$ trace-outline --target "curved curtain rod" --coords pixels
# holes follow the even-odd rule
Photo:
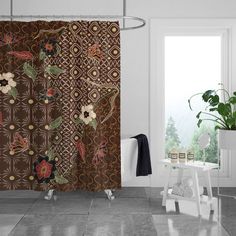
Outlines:
[[[121,27],[121,29],[122,31],[127,30],[131,30],[140,28],[145,26],[146,22],[144,19],[138,17],[132,16],[111,15],[0,15],[0,19],[2,18],[14,20],[14,19],[27,18],[37,19],[48,18],[54,18],[52,19],[61,18],[71,18],[90,19],[114,19],[112,20],[118,19],[116,20],[120,19],[124,21],[127,20],[131,20],[135,21],[139,23],[139,25],[131,26],[126,26],[123,22],[123,27]]]

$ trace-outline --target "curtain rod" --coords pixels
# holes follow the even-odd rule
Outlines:
[[[75,19],[73,18],[88,19],[111,19],[115,20],[116,19],[124,20],[128,20],[135,21],[139,23],[139,25],[131,26],[126,26],[124,23],[121,29],[122,30],[131,30],[140,28],[145,26],[146,22],[144,19],[138,17],[132,16],[111,15],[110,15],[0,15],[0,19],[2,18],[11,20],[24,18],[39,19],[45,19],[52,18],[50,19],[64,18],[68,18]]]

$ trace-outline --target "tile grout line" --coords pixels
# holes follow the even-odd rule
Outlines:
[[[218,221],[219,225],[225,230],[228,235],[229,236],[231,236],[230,232],[228,231],[220,221]]]
[[[221,227],[225,230],[228,235],[229,236],[232,234],[221,224]]]
[[[91,201],[90,206],[88,210],[87,223],[86,221],[85,233],[84,231],[83,236],[85,236],[87,234],[88,224],[90,212],[90,210],[93,204],[94,199],[92,197]]]
[[[223,227],[225,226],[221,223],[222,219],[222,214],[220,214],[220,210],[219,208],[220,206],[219,199],[218,197],[217,206],[217,213],[218,211],[217,216],[217,221],[218,225],[219,225],[225,230],[228,235],[228,236],[232,235],[230,233],[226,228],[227,227]]]
[[[14,230],[17,226],[27,214],[28,213],[30,209],[33,209],[31,208],[35,205],[36,201],[40,198],[39,197],[35,199],[35,200],[25,213],[23,215],[20,219],[14,226],[11,230],[8,235],[10,235]]]
[[[8,235],[10,235],[16,227],[21,221],[24,217],[25,215],[24,213],[23,215],[20,219],[14,226],[11,230]]]

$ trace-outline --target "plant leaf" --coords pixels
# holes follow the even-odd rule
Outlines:
[[[54,153],[52,149],[49,149],[47,153],[48,158],[49,156],[49,161],[52,160],[54,160]]]
[[[223,104],[225,103],[219,103],[218,106],[218,110],[217,108],[218,113],[222,116],[229,116],[227,115],[231,114],[231,105],[228,103]]]
[[[39,59],[42,60],[44,60],[46,57],[46,53],[45,52],[41,50],[39,55]]]
[[[13,96],[13,97],[15,100],[18,94],[18,92],[16,88],[14,87],[12,87],[11,90],[8,91],[8,94],[12,96]]]
[[[78,124],[85,123],[79,118],[78,118],[74,120],[76,124]]]
[[[65,184],[69,182],[66,178],[58,174],[58,172],[56,172],[55,175],[55,181],[59,184]]]
[[[49,128],[51,130],[58,128],[61,124],[63,120],[61,116],[55,119],[55,120],[50,123]]]
[[[55,65],[53,66],[49,66],[45,68],[45,71],[49,74],[51,75],[52,74],[57,76],[58,75],[64,72],[64,70],[60,68]]]
[[[232,125],[231,130],[235,130],[236,128],[236,126],[234,125]]]
[[[191,103],[190,99],[188,99],[188,102],[190,110],[192,110]]]
[[[57,51],[56,55],[60,54],[61,50],[61,49],[57,43],[56,46]]]
[[[219,102],[219,96],[217,95],[213,95],[215,96],[210,96],[209,99],[209,104],[212,106],[217,106]]]
[[[236,104],[236,97],[230,97],[229,102],[232,104]]]
[[[207,90],[207,92],[206,90],[202,96],[202,100],[203,98],[204,102],[208,102],[208,101],[210,97],[211,95],[212,97],[212,93],[215,93],[215,90]]]
[[[214,108],[210,108],[209,111],[215,111],[219,108],[215,107]]]
[[[221,129],[223,128],[218,125],[216,125],[215,128],[215,130]]]
[[[227,124],[231,127],[235,125],[235,118],[233,117],[229,117],[226,121]]]
[[[200,111],[196,116],[196,118],[198,118],[199,119],[202,112]]]
[[[197,125],[199,128],[202,122],[202,119],[199,119]]]
[[[89,125],[94,128],[95,131],[97,127],[97,123],[96,119],[93,119],[90,123],[89,121]]]
[[[37,76],[37,71],[33,68],[35,67],[31,66],[28,62],[25,62],[23,66],[24,73],[30,78],[31,78],[34,82]]]

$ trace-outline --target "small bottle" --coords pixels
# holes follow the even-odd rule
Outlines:
[[[192,150],[188,150],[187,155],[187,161],[189,162],[193,162],[194,160],[194,154]]]
[[[186,152],[183,150],[182,149],[179,153],[179,163],[186,163]]]
[[[172,149],[168,156],[170,157],[171,161],[171,163],[178,163],[178,153],[176,149]]]

